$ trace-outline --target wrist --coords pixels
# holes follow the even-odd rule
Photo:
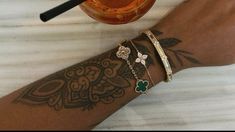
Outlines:
[[[156,31],[150,30],[154,32],[155,36],[159,39],[162,44],[163,41],[163,45],[161,44],[162,47],[164,51],[168,58],[168,60],[171,66],[173,73],[176,73],[184,69],[189,68],[189,65],[177,65],[177,63],[179,63],[176,57],[171,53],[175,52],[174,50],[169,48],[166,46],[165,45],[165,40],[163,34],[160,38],[159,36],[160,32],[158,31]],[[158,52],[157,53],[156,49],[153,44],[145,34],[142,34],[133,39],[133,41],[136,43],[141,43],[150,50],[151,54],[152,55],[154,59],[155,65],[159,65],[161,67],[162,71],[165,71],[164,66]],[[172,42],[167,42],[170,43]],[[178,41],[180,41],[179,39]],[[161,39],[162,38],[164,39]],[[174,41],[173,42],[174,44]],[[182,51],[183,53],[183,50]]]
[[[181,33],[176,32],[173,30],[168,29],[161,26],[162,27],[155,27],[151,29],[151,30],[157,38],[159,41],[167,56],[171,66],[174,73],[178,72],[182,70],[194,67],[202,66],[202,64],[200,60],[197,58],[202,58],[197,54],[196,54],[194,46],[193,48],[192,46],[190,37],[186,36]]]
[[[168,77],[166,73],[166,70],[161,59],[159,54],[153,44],[147,36],[143,34],[142,34],[132,40],[135,44],[135,45],[139,45],[140,44],[147,48],[150,52],[149,54],[148,54],[151,59],[152,57],[152,63],[148,68],[150,72],[151,70],[152,77],[153,75],[153,79],[156,85],[159,81],[163,81],[167,80]],[[173,73],[175,73],[183,69],[181,68],[183,67],[176,67],[178,68],[172,67]]]

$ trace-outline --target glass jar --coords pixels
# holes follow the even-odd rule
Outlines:
[[[98,21],[109,24],[124,24],[138,20],[140,18],[146,14],[153,5],[155,2],[155,0],[85,0],[87,1],[80,5],[81,9],[88,15]]]

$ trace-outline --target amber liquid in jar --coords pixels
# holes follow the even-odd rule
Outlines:
[[[143,16],[144,14],[148,12],[155,2],[155,0],[88,0],[81,5],[81,9],[91,17],[101,22],[107,23],[110,24],[123,24],[135,21],[136,20]]]

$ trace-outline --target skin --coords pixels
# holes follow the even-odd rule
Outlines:
[[[7,96],[0,99],[0,129],[9,130],[90,130],[109,116],[129,102],[140,95],[133,90],[136,82],[125,61],[114,55],[119,49],[115,48],[99,56],[95,57],[53,74],[23,88]],[[234,53],[235,49],[233,33],[235,33],[235,1],[231,0],[191,0],[183,3],[179,6],[159,23],[152,27],[151,29],[158,38],[168,57],[173,68],[174,74],[187,68],[209,66],[219,66],[231,64],[235,63],[235,57]],[[158,73],[151,75],[153,79],[154,83],[149,85],[156,85],[161,81],[165,80],[166,76],[163,68],[154,48],[146,36],[141,35],[132,40],[141,52],[150,56],[146,61],[148,69],[150,73]],[[144,79],[149,79],[146,70],[139,64],[135,64],[136,52],[129,42],[123,43],[123,45],[130,48],[132,52],[130,59],[139,78]],[[85,104],[79,99],[72,104],[69,100],[68,93],[77,92],[75,95],[79,95],[85,91]],[[100,66],[99,64],[113,64],[108,66],[112,72],[105,72],[107,65]],[[83,89],[91,89],[90,93]],[[122,91],[114,91],[118,89]],[[85,67],[89,70],[84,70]],[[93,96],[86,96],[88,94]],[[98,88],[94,88],[96,85]]]
[[[192,52],[198,59],[202,63],[200,66],[217,66],[233,64],[235,61],[235,57],[234,53],[235,49],[235,44],[234,46],[235,39],[233,36],[235,32],[235,11],[235,1],[231,0],[190,0],[186,1],[178,7],[171,13],[166,17],[159,23],[152,28],[157,29],[163,32],[168,36],[173,36],[180,39],[184,41],[175,47],[176,48]],[[198,66],[198,65],[192,63],[185,65],[182,69]]]

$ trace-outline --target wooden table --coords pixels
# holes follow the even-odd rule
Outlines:
[[[152,10],[143,18],[137,22],[125,25],[119,26],[106,25],[95,21],[88,17],[78,8],[72,10],[46,24],[41,22],[38,18],[38,14],[65,1],[63,0],[0,0],[0,97],[1,97],[27,84],[66,67],[96,55],[114,47],[118,41],[131,38],[137,35],[138,31],[152,26],[183,0],[159,0]],[[235,129],[235,65],[222,67],[192,69],[184,71],[176,75],[173,82],[168,84],[162,83],[151,90],[150,95],[140,97],[133,101],[106,120],[95,129],[100,130],[116,129],[120,130],[145,129],[149,130],[156,129],[161,129],[165,130],[174,129]]]

